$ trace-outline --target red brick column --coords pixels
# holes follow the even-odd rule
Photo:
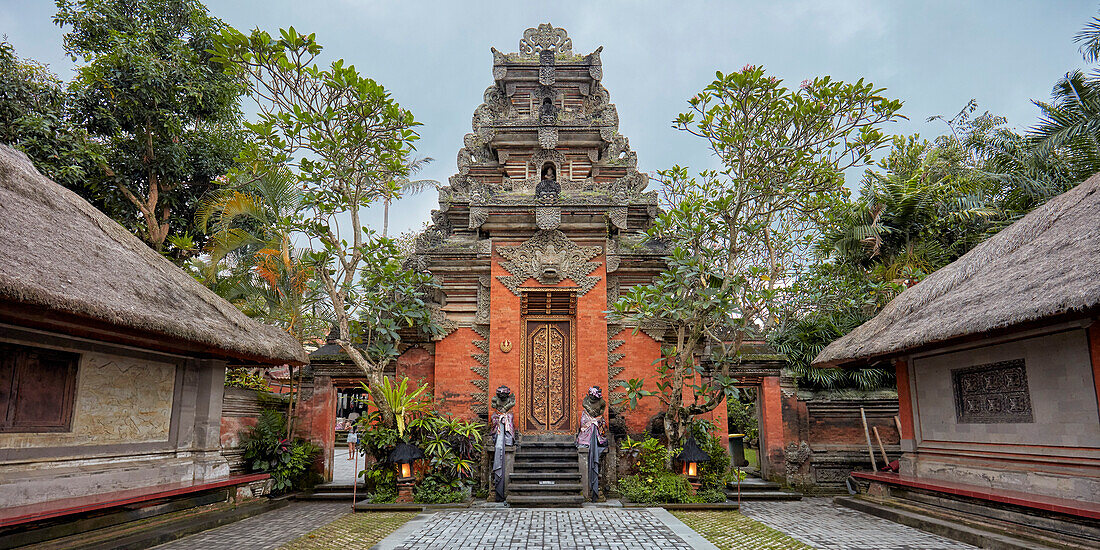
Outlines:
[[[915,436],[913,412],[908,365],[906,359],[897,359],[895,364],[901,434],[902,446],[903,450],[910,451],[915,450]]]
[[[1098,405],[1100,405],[1100,329],[1095,323],[1088,327],[1087,331],[1089,343],[1090,356],[1092,365],[1093,379],[1097,397]]]
[[[768,477],[785,474],[785,434],[783,412],[783,398],[781,393],[779,377],[773,376],[763,377],[758,396],[761,409],[761,420],[759,428],[761,439],[760,459],[762,467],[766,466],[766,473]]]
[[[316,376],[313,380],[313,390],[308,399],[300,399],[295,412],[297,417],[295,429],[297,435],[314,443],[323,449],[321,456],[317,459],[320,463],[315,466],[323,473],[326,480],[332,480],[334,450],[335,445],[336,392],[330,376]]]

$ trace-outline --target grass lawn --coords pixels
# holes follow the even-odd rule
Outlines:
[[[812,548],[794,539],[779,531],[732,511],[671,511],[673,515],[722,550],[783,549],[803,549],[812,550]]]
[[[361,512],[348,514],[281,547],[288,550],[326,550],[330,549],[337,550],[367,549],[383,540],[388,535],[416,516],[417,512]]]
[[[756,449],[746,447],[744,450],[744,455],[746,460],[749,464],[749,466],[759,468],[759,466]]]

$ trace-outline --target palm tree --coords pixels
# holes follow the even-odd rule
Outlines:
[[[828,236],[825,242],[839,256],[871,270],[880,280],[902,282],[910,286],[963,253],[975,243],[965,242],[957,244],[953,236],[962,227],[988,223],[1002,214],[989,197],[983,180],[971,171],[957,170],[940,162],[941,149],[912,143],[895,145],[903,150],[899,156],[907,158],[912,157],[904,149],[916,147],[922,157],[918,166],[909,173],[905,170],[889,171],[885,174],[869,171],[859,199],[847,216],[848,225]]]
[[[390,181],[382,187],[381,194],[384,206],[384,213],[382,237],[388,237],[389,213],[390,205],[393,200],[400,198],[405,194],[417,194],[429,188],[438,189],[441,185],[439,181],[429,179],[417,180],[411,180],[411,176],[417,173],[434,160],[431,156],[412,159],[407,166],[408,175]]]
[[[219,268],[221,263],[228,258],[246,261],[261,248],[277,248],[285,255],[289,255],[290,237],[295,218],[302,207],[302,194],[293,175],[283,167],[261,170],[254,174],[239,174],[234,177],[236,181],[216,191],[203,201],[196,215],[196,225],[211,235],[207,247],[212,267]]]

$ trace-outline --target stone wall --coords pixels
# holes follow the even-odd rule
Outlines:
[[[0,448],[31,448],[161,442],[168,442],[176,373],[175,364],[99,353],[85,353],[81,357],[77,373],[77,388],[70,431],[59,433],[0,433]]]
[[[254,426],[265,405],[270,407],[276,404],[285,412],[285,396],[250,389],[225,387],[224,390],[220,423],[220,445],[221,453],[226,459],[233,473],[242,473],[248,470],[242,459],[243,451],[239,450],[240,434]]]
[[[765,378],[758,399],[767,400],[761,404],[764,414],[760,426],[761,459],[764,463],[762,469],[766,477],[809,492],[831,492],[843,490],[845,480],[852,470],[872,470],[860,410],[861,406],[866,414],[869,430],[877,427],[889,460],[897,460],[901,457],[900,438],[893,417],[898,414],[897,394],[891,391],[869,392],[846,391],[826,392],[798,391],[792,378],[782,376]],[[885,462],[871,431],[872,444],[876,462],[881,468]]]
[[[1077,328],[1051,334],[910,359],[908,379],[912,400],[915,452],[905,458],[904,473],[985,486],[1100,502],[1100,415],[1087,331]],[[1013,391],[1017,415],[1003,414],[978,421],[965,419],[959,408],[965,399],[956,396],[960,384],[953,379],[975,368],[984,369],[986,365],[1004,365],[1021,360],[1027,381],[1013,380],[1013,388],[1025,387],[1026,401]],[[996,400],[999,390],[992,381],[989,386],[990,398]]]
[[[1,341],[80,353],[72,426],[69,432],[42,434],[0,433],[0,508],[161,484],[207,480],[228,476],[229,468],[219,452],[219,422],[221,415],[224,362],[171,356],[71,338],[63,335],[3,326]]]

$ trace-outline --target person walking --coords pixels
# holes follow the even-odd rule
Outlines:
[[[351,427],[347,437],[349,455],[347,460],[353,460],[355,456],[356,449],[359,438],[359,434],[357,432],[357,427],[353,424]]]

